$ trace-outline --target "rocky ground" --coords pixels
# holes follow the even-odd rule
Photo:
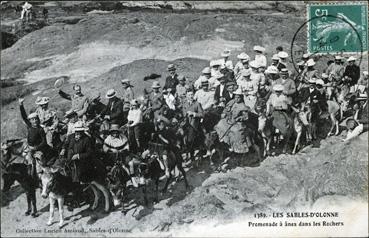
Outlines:
[[[36,96],[43,95],[51,97],[51,106],[58,109],[58,114],[62,116],[70,104],[58,96],[53,86],[56,79],[64,78],[66,82],[62,89],[71,93],[73,84],[80,83],[87,96],[96,96],[100,92],[105,103],[104,94],[110,88],[119,89],[121,78],[131,78],[136,95],[141,95],[144,88],[152,83],[143,81],[144,77],[153,73],[160,74],[159,82],[163,83],[166,73],[166,65],[174,62],[178,67],[178,71],[192,81],[197,78],[210,59],[218,57],[223,48],[231,49],[234,62],[239,52],[246,51],[252,56],[252,48],[256,43],[265,46],[268,59],[273,54],[276,46],[280,45],[289,51],[292,37],[305,19],[304,6],[299,3],[253,3],[235,2],[236,9],[231,9],[229,4],[219,3],[160,1],[143,4],[132,1],[123,1],[119,3],[95,2],[55,2],[39,3],[37,12],[43,7],[49,8],[50,20],[46,24],[39,17],[34,24],[22,26],[10,7],[2,5],[1,24],[3,30],[14,35],[17,41],[8,48],[1,51],[1,140],[24,137],[26,132],[20,117],[17,101],[17,97],[25,97],[26,110],[33,109]],[[196,234],[209,235],[226,235],[235,234],[234,224],[245,228],[236,234],[252,235],[244,222],[249,220],[249,216],[262,211],[269,212],[293,209],[312,209],[335,205],[341,208],[348,204],[367,203],[368,181],[368,133],[345,145],[340,141],[344,135],[323,140],[319,148],[306,148],[297,155],[284,155],[268,158],[257,167],[234,166],[228,172],[214,173],[204,168],[188,170],[192,189],[186,192],[182,182],[173,184],[168,194],[162,195],[160,203],[149,207],[142,207],[139,192],[133,192],[129,200],[130,211],[124,216],[117,210],[108,215],[87,210],[87,206],[65,214],[68,218],[66,228],[70,229],[106,227],[126,229],[133,235],[175,235],[188,236]],[[10,193],[2,195],[2,235],[25,236],[15,232],[14,227],[46,229],[47,213],[47,201],[37,195],[40,216],[35,219],[22,216],[26,206],[24,195],[19,186],[14,186]],[[352,226],[357,233],[365,228],[365,224]],[[304,49],[304,39],[299,39],[298,46]],[[203,227],[204,223],[212,226],[213,231]],[[356,211],[357,207],[348,207],[349,212]],[[367,66],[367,54],[362,64]],[[109,234],[119,236],[126,233]]]

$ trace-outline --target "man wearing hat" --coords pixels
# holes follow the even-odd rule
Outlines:
[[[288,109],[290,104],[290,100],[283,94],[284,88],[284,86],[280,84],[277,84],[273,86],[273,92],[270,96],[267,102],[267,108],[266,113],[267,115],[271,115],[272,111],[279,111],[286,112]]]
[[[301,73],[301,78],[300,76],[301,81],[299,82],[298,91],[300,91],[302,87],[303,88],[309,87],[311,81],[314,79],[319,77],[319,74],[317,69],[315,69],[315,62],[313,59],[309,59],[306,64],[306,66],[305,70]]]
[[[202,71],[202,75],[195,81],[194,86],[195,89],[198,90],[201,88],[201,82],[206,79],[207,80],[209,80],[211,76],[211,71],[210,67],[205,67]]]
[[[330,64],[326,70],[326,72],[324,73],[328,74],[330,81],[332,81],[336,83],[340,83],[342,79],[344,71],[344,67],[342,64],[342,57],[338,55],[335,57],[334,63]]]
[[[260,84],[260,82],[264,76],[263,74],[259,72],[259,67],[260,65],[254,60],[250,62],[249,65],[251,68],[251,72],[250,77],[253,82],[258,85]]]
[[[233,63],[229,58],[230,54],[231,56],[231,51],[227,49],[225,50],[221,53],[222,60],[221,58],[222,62],[223,60],[221,67],[222,69],[226,68],[230,70],[233,70]]]
[[[73,182],[79,182],[81,181],[85,183],[90,181],[94,173],[92,172],[93,168],[92,160],[96,158],[95,157],[94,144],[91,138],[84,133],[88,130],[83,124],[83,122],[79,121],[81,122],[76,123],[74,129],[74,134],[71,135],[71,138],[68,144],[67,159],[68,161],[72,162],[72,178]]]
[[[278,56],[278,54],[274,54],[272,57],[272,61],[271,66],[273,66],[277,67],[279,63],[280,59]]]
[[[113,89],[109,89],[106,94],[106,98],[109,100],[106,108],[101,114],[104,118],[108,120],[110,124],[117,124],[121,126],[122,125],[124,120],[123,105],[123,101],[119,98],[117,96],[117,92]]]
[[[221,74],[221,70],[222,70],[221,66],[223,62],[221,59],[216,59],[218,60],[211,60],[210,63],[211,76],[213,76]]]
[[[343,78],[344,84],[348,85],[350,87],[353,87],[358,81],[360,77],[360,68],[359,66],[355,64],[356,58],[352,56],[347,59],[348,64],[345,68],[343,75]],[[354,91],[353,88],[349,91],[353,92]]]
[[[295,82],[291,79],[289,77],[289,72],[287,68],[283,68],[282,70],[281,68],[280,75],[281,77],[277,80],[277,84],[279,84],[283,85],[284,89],[283,93],[286,95],[289,101],[289,104],[292,104],[292,98],[293,96],[296,92],[296,87]]]
[[[36,151],[41,151],[48,158],[53,158],[57,153],[47,144],[46,137],[44,129],[40,125],[40,121],[36,112],[30,113],[28,116],[23,105],[24,99],[20,97],[19,102],[20,110],[22,118],[25,123],[27,127],[27,136],[28,152],[26,156],[26,160],[28,165],[28,174],[35,178],[37,177],[36,170],[36,162],[33,155]]]
[[[266,85],[271,85],[272,87],[275,83],[276,85],[276,80],[279,79],[279,71],[277,67],[272,65],[270,66],[268,66],[268,67],[264,73],[265,75],[265,81]]]
[[[53,141],[53,137],[54,133],[57,128],[59,121],[54,110],[49,109],[49,97],[37,97],[35,104],[37,105],[37,107],[36,112],[40,121],[40,125],[44,128],[46,135],[46,139],[49,146],[54,147]]]
[[[226,78],[223,77],[219,78],[220,85],[216,86],[214,94],[214,100],[216,105],[220,105],[218,104],[222,102],[227,102],[227,93],[229,96],[227,89],[225,79]]]
[[[186,83],[186,79],[184,75],[181,75],[177,78],[179,79],[179,83],[176,87],[176,93],[175,97],[179,99],[181,105],[181,102],[185,101],[186,97],[187,91],[191,89],[191,87]]]
[[[210,91],[209,88],[209,84],[208,80],[203,80],[201,89],[200,89],[195,93],[194,97],[196,101],[200,103],[203,110],[205,111],[209,109],[215,104],[214,97],[214,91]]]
[[[247,70],[249,70],[251,73],[251,70],[249,66],[249,60],[250,58],[246,53],[242,52],[237,57],[239,60],[236,64],[233,70],[236,81],[240,78],[242,77],[242,71]]]
[[[258,88],[258,86],[255,81],[252,81],[250,77],[251,76],[250,72],[247,71],[243,73],[243,77],[242,79],[237,81],[237,83],[242,92],[244,96],[244,104],[252,109],[254,108],[256,101],[256,96]]]
[[[165,103],[162,93],[160,91],[160,84],[158,81],[154,81],[151,88],[152,88],[152,92],[150,93],[149,100],[149,108],[150,106],[152,111],[153,111],[155,119],[157,119],[160,113],[160,110],[161,108]]]
[[[76,85],[73,86],[73,90],[75,91],[74,95],[71,95],[66,93],[61,90],[59,90],[59,95],[65,99],[70,100],[72,103],[71,109],[75,111],[78,115],[79,117],[83,117],[87,111],[89,104],[89,98],[82,94],[81,90],[81,86],[76,84]]]
[[[125,135],[121,133],[120,126],[117,124],[112,124],[109,130],[110,135],[104,140],[103,149],[103,150],[107,155],[108,156],[110,161],[108,163],[109,165],[113,165],[116,160],[123,160],[124,157],[129,154],[129,149],[128,140]]]
[[[267,66],[267,60],[265,56],[266,55],[263,55],[264,50],[265,52],[265,48],[257,45],[258,46],[254,46],[253,49],[255,53],[255,57],[254,61],[260,66],[265,67]]]
[[[134,99],[134,93],[132,89],[133,86],[130,84],[130,80],[128,79],[122,79],[121,82],[122,86],[122,90],[121,93],[123,102],[129,102]]]
[[[164,89],[172,88],[171,89],[173,94],[177,93],[176,92],[176,87],[179,83],[178,76],[176,72],[176,68],[173,64],[169,64],[171,65],[168,65],[167,70],[168,70],[170,75],[168,76],[167,77],[165,82]]]
[[[128,119],[128,135],[130,146],[131,151],[137,152],[141,151],[142,147],[141,139],[141,127],[143,116],[142,111],[139,107],[139,102],[135,99],[131,101],[131,108],[129,111],[127,119]]]
[[[283,51],[282,51],[280,52],[279,52],[277,56],[278,56],[280,60],[279,61],[277,66],[278,70],[280,70],[284,68],[287,68],[287,63],[288,53],[287,53]]]

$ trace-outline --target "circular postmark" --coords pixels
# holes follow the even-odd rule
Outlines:
[[[318,16],[312,17],[303,23],[298,29],[294,35],[292,39],[290,51],[292,64],[297,73],[298,71],[297,61],[304,53],[309,51],[310,41],[313,40],[315,44],[314,50],[310,51],[310,58],[319,58],[323,57],[328,58],[333,55],[352,54],[359,54],[358,61],[360,66],[362,60],[363,54],[363,43],[361,38],[359,32],[352,23],[345,19],[337,16],[329,15],[322,16]],[[327,19],[334,19],[334,22],[339,22],[345,25],[346,28],[349,28],[357,41],[355,42],[358,50],[356,52],[352,52],[344,47],[342,47],[338,50],[335,50],[331,52],[327,51],[329,45],[339,41],[346,40],[348,39],[342,39],[342,34],[338,34],[335,28],[337,26],[326,23],[322,23],[322,28],[316,38],[310,39],[312,38],[309,31],[315,30],[317,29],[311,29],[308,27],[312,21],[326,22]]]

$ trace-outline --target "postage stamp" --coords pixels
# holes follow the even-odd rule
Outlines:
[[[330,53],[356,53],[366,51],[368,50],[368,4],[365,2],[348,3],[328,2],[321,2],[319,3],[311,3],[307,4],[308,29],[307,31],[308,37],[308,51],[311,53],[315,53],[319,52],[319,54]]]

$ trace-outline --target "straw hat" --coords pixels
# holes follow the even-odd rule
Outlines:
[[[288,74],[289,72],[287,68],[282,68],[280,71],[281,74]]]
[[[49,103],[49,99],[50,101],[49,97],[37,97],[36,102],[35,100],[35,104],[39,105],[43,105]]]
[[[110,132],[114,131],[118,131],[119,133],[120,129],[120,126],[117,124],[111,124],[111,126],[109,130]]]
[[[284,86],[280,84],[277,84],[273,86],[273,90],[276,91],[283,91],[284,90]]]
[[[258,45],[257,45],[253,47],[254,52],[255,51],[264,52],[265,50],[265,48]]]
[[[218,60],[211,60],[210,63],[210,67],[219,66],[223,65],[222,64],[222,61]]]
[[[114,97],[115,95],[116,97],[116,91],[113,89],[109,89],[106,94],[106,98],[109,99]]]
[[[279,60],[280,59],[278,55],[279,54],[275,54],[272,56],[272,60]]]
[[[167,70],[170,71],[176,70],[175,65],[174,64],[170,64],[167,66]]]
[[[309,58],[310,56],[310,54],[308,53],[304,53],[306,54],[303,54],[302,58],[305,59]]]
[[[30,119],[34,118],[38,118],[38,114],[35,112],[31,113],[30,113],[27,118]]]
[[[266,69],[265,73],[270,74],[278,74],[279,72],[277,67],[275,66],[270,66]]]
[[[289,56],[287,52],[282,51],[278,53],[278,57],[281,58],[285,59],[286,58]]]
[[[342,60],[342,56],[337,55],[336,57],[335,55],[335,60]]]
[[[348,63],[350,61],[355,61],[357,59],[355,57],[351,56],[347,59]]]
[[[210,67],[206,67],[202,70],[202,74],[211,74],[211,71]]]
[[[221,54],[222,57],[229,57],[231,53],[231,51],[227,49],[225,49]]]
[[[85,127],[82,121],[77,121],[74,125],[74,130],[75,132],[82,131],[86,131],[89,129]]]
[[[157,81],[153,81],[153,83],[151,87],[154,88],[160,88],[161,87],[159,82]]]
[[[133,106],[137,106],[138,104],[138,103],[137,99],[134,99],[130,101],[130,105]]]
[[[248,61],[249,60],[249,56],[244,52],[243,52],[238,55],[237,56],[238,59],[243,60],[247,60]]]

